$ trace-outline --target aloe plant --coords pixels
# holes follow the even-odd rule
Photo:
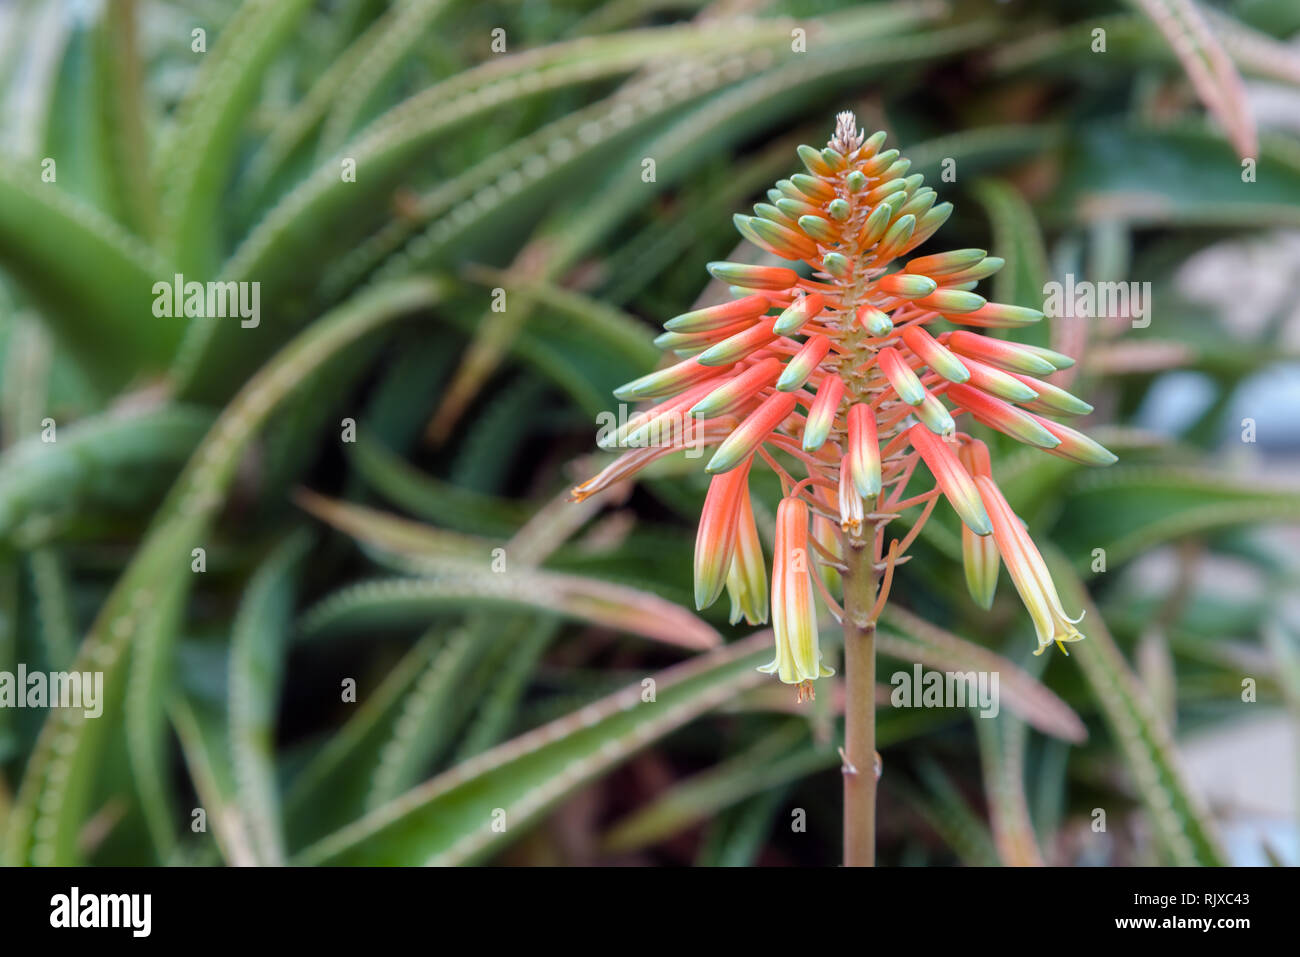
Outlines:
[[[839,861],[841,822],[826,811],[842,784],[845,709],[874,719],[874,744],[850,739],[851,762],[861,773],[881,757],[877,857],[881,862],[1072,863],[1103,808],[1113,823],[1094,860],[1225,864],[1219,821],[1193,785],[1179,751],[1198,728],[1294,704],[1293,561],[1262,532],[1300,522],[1300,491],[1233,453],[1261,373],[1296,356],[1266,316],[1252,334],[1191,295],[1180,270],[1225,243],[1256,241],[1300,222],[1300,150],[1253,108],[1252,88],[1300,86],[1293,3],[1098,2],[1060,9],[1022,3],[767,3],[743,16],[724,3],[13,2],[0,7],[0,671],[102,674],[102,710],[0,706],[0,859],[13,864],[469,864],[493,860],[720,864]],[[566,491],[614,457],[592,449],[612,392],[655,369],[660,347],[694,349],[678,328],[654,342],[665,319],[730,314],[737,272],[702,282],[711,261],[779,271],[840,222],[827,207],[790,213],[763,193],[789,173],[800,143],[826,144],[843,109],[886,131],[935,192],[899,197],[915,229],[943,203],[945,248],[988,250],[1004,261],[976,290],[951,291],[1044,311],[1047,283],[1150,282],[1149,322],[1054,317],[1003,332],[1015,354],[1047,359],[1049,381],[1024,415],[1069,412],[1119,458],[1099,470],[1024,449],[979,424],[1005,511],[1023,517],[1070,613],[1088,609],[1069,657],[1032,656],[1038,642],[974,528],[922,502],[889,521],[908,556],[894,553],[889,602],[869,615],[882,676],[914,667],[999,676],[997,719],[889,703],[887,683],[825,692],[800,705],[758,672],[774,639],[757,621],[761,588],[738,591],[737,612],[697,607],[691,581],[695,528],[709,495],[703,465],[682,451],[575,504]],[[744,548],[753,574],[790,526],[779,476],[750,473]],[[1202,410],[1173,434],[1141,428],[1172,376],[1194,374],[1207,394]],[[904,356],[990,364],[986,342],[911,334]],[[1189,584],[1205,563],[1243,567],[1249,595]],[[569,844],[555,822],[581,790],[592,840]],[[1163,558],[1183,583],[1157,601],[1136,585]],[[820,601],[826,667],[843,670],[842,649]],[[832,601],[854,569],[830,566],[822,582]],[[1242,702],[1241,680],[1257,682],[1258,706]]]

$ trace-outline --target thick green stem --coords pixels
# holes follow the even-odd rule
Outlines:
[[[849,544],[845,551],[847,569],[844,575],[844,633],[846,697],[843,784],[844,793],[843,862],[845,866],[873,866],[875,855],[875,813],[876,791],[875,758],[875,620],[869,615],[875,601],[877,579],[872,546],[870,541]]]

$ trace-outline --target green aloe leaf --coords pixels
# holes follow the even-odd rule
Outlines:
[[[247,587],[232,631],[229,670],[229,733],[236,787],[236,804],[253,839],[253,851],[263,865],[283,864],[285,853],[275,761],[275,725],[280,686],[290,635],[296,570],[312,544],[309,536],[299,533],[285,540],[260,567]]]
[[[570,792],[626,760],[642,748],[706,712],[763,678],[755,669],[769,654],[770,634],[761,633],[651,677],[599,701],[501,745],[434,778],[303,851],[294,861],[300,864],[455,864],[479,861],[523,833],[534,820]]]
[[[613,824],[604,836],[603,845],[607,852],[621,853],[652,845],[680,831],[709,819],[724,809],[745,799],[839,765],[841,759],[834,747],[816,747],[807,743],[807,722],[796,721],[765,736],[745,751],[707,770],[682,780],[647,805]]]
[[[1073,643],[1071,656],[1088,682],[1150,818],[1158,842],[1169,862],[1179,866],[1227,864],[1212,818],[1187,783],[1173,738],[1109,633],[1100,614],[1083,585],[1061,553],[1049,547],[1043,552],[1066,607],[1084,610],[1086,641]]]
[[[1069,152],[1061,186],[1052,196],[1052,210],[1077,222],[1117,219],[1139,226],[1167,225],[1257,228],[1265,225],[1293,226],[1300,221],[1300,158],[1292,141],[1276,137],[1262,137],[1254,178],[1245,177],[1242,163],[1223,139],[1198,125],[1150,126],[1097,123],[1080,128],[1080,137]],[[1115,156],[1124,156],[1124,163],[1112,162]]]
[[[172,477],[189,456],[212,423],[212,414],[196,408],[175,405],[129,412],[110,412],[56,429],[56,442],[44,442],[39,434],[27,437],[0,456],[0,537],[10,537],[33,516],[62,514],[73,508],[87,511],[103,505],[117,505],[139,501],[140,493],[158,489],[157,477]]]
[[[446,6],[446,0],[418,0],[409,3],[393,5],[382,15],[324,70],[303,99],[271,133],[249,166],[250,187],[255,189],[271,178],[280,165],[304,143],[326,118],[346,108],[351,116],[355,116],[358,100],[363,101],[380,85],[396,63],[422,38],[424,31]]]
[[[254,849],[254,837],[236,802],[236,773],[230,762],[229,727],[224,709],[198,697],[177,696],[170,705],[169,713],[177,734],[182,754],[207,824],[222,859],[233,866],[256,866],[261,862]]]
[[[1174,539],[1245,524],[1300,520],[1300,489],[1259,483],[1246,485],[1238,478],[1206,469],[1163,466],[1120,466],[1078,472],[1072,483],[1069,506],[1053,535],[1067,553],[1076,557],[1076,567],[1081,573],[1092,574],[1098,549],[1104,549],[1106,567],[1113,568],[1147,550]]]
[[[222,271],[230,278],[261,281],[264,304],[281,302],[286,294],[304,291],[300,263],[309,250],[317,262],[328,257],[324,244],[356,235],[336,228],[342,223],[380,225],[374,212],[385,210],[385,199],[426,151],[439,143],[448,130],[509,103],[554,89],[627,73],[676,49],[694,34],[676,27],[624,36],[584,41],[575,49],[563,44],[558,55],[503,59],[430,88],[376,120],[347,149],[347,156],[326,162],[282,199],[242,243]],[[593,112],[592,107],[556,124],[556,135],[537,143],[533,135],[441,187],[437,201],[422,203],[421,216],[426,219],[460,202],[467,211],[475,209],[475,196],[495,177],[513,176],[518,182],[507,190],[497,186],[493,207],[512,201],[511,194],[526,186],[536,186],[536,176],[519,176],[527,160],[542,161],[548,147],[560,140],[569,148],[564,165],[580,161],[589,152],[574,149],[580,126],[611,113],[618,103]],[[228,330],[216,323],[195,325],[177,364],[185,394],[220,395],[227,385],[207,380],[217,362],[228,379],[230,362],[239,362]],[[737,34],[719,30],[706,39],[704,46],[770,44],[774,36],[770,27]],[[366,245],[347,256],[331,278],[337,294],[354,285],[349,264],[367,251]],[[353,160],[359,173],[353,183],[340,176],[342,158]],[[387,227],[406,235],[398,219]],[[521,82],[515,70],[528,74],[528,83]],[[615,125],[600,137],[623,131]]]
[[[136,0],[107,0],[94,34],[96,114],[94,118],[104,145],[104,170],[110,179],[109,192],[116,217],[136,233],[143,236],[153,236],[159,223],[155,195],[149,178],[150,142],[139,33],[139,5]]]
[[[993,841],[1001,863],[1007,866],[1041,866],[1043,862],[1028,805],[1024,764],[1027,725],[1012,713],[1003,713],[995,718],[973,717],[979,746]]]
[[[285,797],[285,824],[290,847],[295,848],[347,824],[363,811],[372,780],[376,758],[385,743],[392,738],[406,698],[422,675],[427,674],[446,638],[445,628],[437,627],[429,631],[391,668],[377,687],[360,696],[356,709],[339,730],[327,739],[292,780]]]
[[[389,628],[409,628],[427,622],[433,615],[488,608],[535,609],[692,650],[708,649],[721,641],[716,631],[681,607],[642,590],[589,578],[540,571],[516,570],[507,574],[487,573],[450,573],[438,578],[405,578],[365,581],[342,588],[308,610],[299,626],[308,637]]]
[[[71,863],[80,859],[77,837],[91,792],[112,705],[120,705],[128,650],[132,658],[128,738],[134,767],[143,773],[163,769],[164,693],[175,617],[180,613],[193,576],[184,570],[194,548],[202,546],[243,453],[272,410],[332,355],[388,322],[437,302],[443,290],[432,280],[415,279],[377,289],[330,314],[306,330],[247,383],[201,443],[154,520],[153,527],[101,609],[74,662],[73,669],[105,672],[105,717],[88,722],[79,709],[59,709],[47,719],[28,764],[18,796],[6,849],[9,861],[43,864]],[[160,777],[137,781],[149,809],[149,822],[160,851],[170,846],[170,826]]]
[[[926,760],[919,763],[918,772],[925,786],[923,791],[901,782],[891,782],[889,786],[900,791],[911,806],[953,850],[964,865],[985,867],[998,864],[998,858],[992,837],[987,826],[976,813],[948,775],[934,762]]]
[[[407,571],[432,577],[368,582],[350,586],[321,601],[306,613],[301,627],[309,634],[385,624],[391,626],[423,621],[429,615],[449,609],[472,609],[478,605],[529,608],[555,613],[689,649],[707,649],[722,642],[717,632],[696,616],[651,592],[587,577],[530,568],[527,555],[511,559],[510,549],[474,540],[365,508],[301,492],[297,500],[317,516],[372,548],[394,556]]]
[[[59,342],[94,382],[105,390],[121,386],[138,373],[162,369],[182,337],[180,322],[153,317],[153,283],[166,279],[169,274],[153,251],[97,210],[67,193],[56,183],[42,182],[40,162],[31,159],[23,169],[13,160],[0,161],[0,263],[18,286],[30,297]]]
[[[881,617],[882,628],[876,637],[879,652],[899,659],[918,662],[930,668],[959,672],[996,672],[999,676],[999,691],[1004,705],[1040,731],[1067,741],[1080,742],[1087,737],[1086,727],[1076,713],[1049,689],[1023,669],[1009,660],[985,648],[965,640],[891,603],[886,605]]]
[[[393,503],[423,519],[454,530],[492,536],[505,536],[524,522],[528,513],[527,508],[510,500],[499,498],[425,474],[375,441],[359,433],[356,442],[349,446],[350,461],[359,475],[378,493]]]
[[[310,0],[245,0],[213,40],[191,89],[178,109],[178,118],[164,145],[155,180],[165,188],[162,204],[164,235],[179,270],[202,282],[212,278],[209,274],[220,261],[219,231],[214,228],[238,151],[244,126],[261,88],[264,74],[281,48],[293,38],[300,21],[312,5]]]

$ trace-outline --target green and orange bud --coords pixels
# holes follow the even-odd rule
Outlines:
[[[937,290],[937,283],[928,276],[899,272],[880,277],[876,282],[876,287],[881,291],[890,295],[908,299],[918,299],[928,296]]]
[[[979,262],[958,272],[947,274],[941,277],[941,285],[950,286],[968,283],[973,284],[998,272],[1005,264],[1005,260],[998,257],[986,257]]]
[[[927,186],[916,191],[898,210],[900,216],[912,216],[918,220],[933,206],[937,199],[937,195],[934,190]]]
[[[795,174],[790,177],[790,181],[799,192],[818,203],[825,203],[835,198],[835,192],[834,187],[818,177],[804,174]]]
[[[898,149],[891,149],[879,153],[872,159],[862,163],[860,169],[867,177],[879,177],[885,171],[891,168],[894,163],[899,159],[900,153]]]
[[[806,215],[799,218],[798,225],[803,232],[816,243],[829,244],[839,240],[839,232],[829,221],[820,217],[811,215]]]
[[[1101,444],[1072,428],[1032,413],[1026,413],[1055,438],[1060,443],[1049,450],[1052,454],[1068,460],[1091,466],[1107,466],[1117,461],[1117,457]]]
[[[1055,367],[1045,358],[1018,344],[958,329],[948,337],[948,347],[961,355],[968,356],[1007,372],[1034,375],[1047,375],[1056,371]]]
[[[706,267],[713,277],[724,283],[748,289],[771,290],[786,290],[798,283],[798,274],[789,268],[781,267],[757,266],[740,263],[722,262],[709,262]]]
[[[886,131],[878,131],[865,139],[861,148],[861,155],[864,157],[871,157],[877,154],[888,138]],[[846,119],[852,122],[856,122],[851,114],[842,114],[837,117],[837,123],[841,118]],[[898,151],[892,151],[896,156]]]
[[[788,216],[775,205],[763,203],[753,205],[754,213],[760,218],[777,223],[791,229],[797,226],[796,219]]]
[[[973,248],[956,250],[915,258],[909,261],[905,267],[906,272],[920,273],[936,279],[964,271],[984,260],[986,251]]]
[[[719,376],[722,370],[717,367],[702,365],[694,357],[634,380],[614,390],[614,397],[627,401],[661,398],[677,394],[702,381]]]
[[[829,352],[831,345],[830,339],[824,335],[812,335],[804,344],[796,355],[789,360],[775,387],[780,391],[790,392],[801,388],[809,379]]]
[[[877,354],[877,360],[880,368],[900,400],[912,406],[917,406],[923,401],[926,393],[919,379],[896,348],[891,346],[881,349]]]
[[[802,446],[805,451],[816,452],[825,442],[835,421],[846,387],[840,376],[827,376],[822,380],[808,414],[803,433]]]
[[[902,252],[912,237],[917,225],[917,218],[911,214],[899,216],[892,224],[881,239],[878,248],[875,253],[875,259],[879,262],[888,262]]]
[[[833,252],[825,255],[822,260],[822,266],[825,272],[835,279],[847,279],[852,273],[852,264],[845,255]]]
[[[940,288],[929,295],[915,301],[918,306],[945,314],[974,313],[986,304],[986,300],[975,293],[951,288]]]
[[[964,363],[970,374],[969,385],[998,398],[1017,403],[1030,402],[1037,398],[1039,394],[1029,382],[1034,380],[1026,380],[967,357]]]
[[[1037,394],[1036,400],[1022,402],[1025,408],[1037,412],[1076,416],[1085,415],[1093,412],[1093,406],[1069,392],[1050,383],[1020,374],[1010,374]]]
[[[973,312],[944,314],[944,317],[957,324],[991,328],[1008,328],[1029,325],[1040,321],[1044,314],[1039,310],[1011,305],[989,302]]]
[[[721,444],[705,468],[708,473],[722,473],[735,468],[749,457],[795,409],[796,399],[793,394],[777,392],[770,396],[733,431]]]
[[[978,535],[987,535],[991,530],[989,519],[974,481],[964,468],[948,442],[933,433],[923,425],[914,425],[907,432],[908,440],[934,476],[937,486],[964,524]]]
[[[807,504],[798,498],[788,497],[781,500],[777,515],[773,570],[771,614],[776,648],[774,660],[758,669],[766,674],[775,673],[783,683],[804,685],[818,678],[832,676],[834,671],[822,663],[812,581],[812,558],[809,551],[808,533],[809,511]]]
[[[818,149],[808,145],[799,145],[796,151],[811,175],[818,176],[828,176],[835,172],[838,167],[829,164]]]
[[[756,245],[781,258],[789,260],[803,260],[816,255],[816,246],[802,233],[797,230],[766,219],[735,214],[733,220],[739,232]]]
[[[904,252],[917,247],[927,240],[950,218],[954,208],[951,203],[945,202],[934,207],[926,213],[918,220],[916,228]]]
[[[793,223],[797,223],[798,219],[806,215],[821,215],[822,211],[820,207],[808,202],[804,199],[795,199],[787,197],[782,197],[775,204],[779,211],[790,219]]]
[[[869,205],[878,204],[887,197],[901,191],[905,191],[904,179],[900,176],[891,178],[874,187],[863,196],[863,202]]]
[[[874,209],[864,222],[862,230],[862,241],[864,245],[869,246],[876,244],[884,235],[894,215],[893,208],[887,204],[881,204]]]
[[[689,411],[694,418],[706,419],[735,413],[739,411],[765,388],[774,384],[781,372],[782,366],[779,360],[774,357],[767,357],[705,394]]]
[[[777,337],[774,331],[775,317],[768,317],[758,323],[719,342],[700,354],[696,359],[702,366],[718,366],[731,365],[753,354],[771,343]]]
[[[922,402],[916,408],[915,415],[929,430],[937,435],[946,437],[955,434],[956,424],[949,411],[939,399],[927,390]]]
[[[889,335],[893,330],[893,323],[888,315],[879,309],[868,304],[860,307],[857,312],[857,319],[870,335],[877,338],[882,338]]]
[[[1032,415],[969,385],[954,385],[948,388],[948,396],[979,422],[1026,444],[1049,450],[1056,448],[1061,442]]]
[[[670,349],[680,356],[693,356],[730,337],[751,328],[754,320],[743,320],[717,330],[695,333],[665,332],[655,338],[654,342],[659,348]]]
[[[828,146],[820,151],[822,159],[829,168],[832,173],[841,171],[846,168],[847,162],[843,154],[836,150]]]
[[[824,307],[824,298],[819,294],[813,293],[796,299],[793,303],[780,314],[773,327],[776,334],[784,336],[791,336],[795,334],[809,321],[819,315]]]
[[[1075,363],[1074,359],[1061,353],[1044,347],[1024,344],[1020,344],[1021,349],[1047,360],[1057,370],[1062,370],[1072,367]]]
[[[705,382],[688,389],[683,393],[649,409],[636,413],[599,444],[604,448],[633,447],[662,444],[666,432],[669,437],[685,433],[685,418],[692,404],[713,389],[712,383]]]
[[[854,485],[859,495],[869,499],[878,495],[882,487],[881,470],[882,466],[875,415],[871,407],[863,403],[856,403],[849,408],[847,419],[848,431],[848,450],[845,458]]]
[[[699,333],[713,331],[746,320],[753,320],[766,313],[771,304],[767,297],[756,294],[736,300],[682,314],[664,323],[664,328],[669,331],[680,333]]]
[[[912,325],[904,328],[901,333],[902,340],[931,370],[951,382],[962,383],[970,379],[970,373],[960,359],[935,339],[921,325]]]

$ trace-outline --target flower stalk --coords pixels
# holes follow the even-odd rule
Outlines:
[[[874,614],[878,578],[872,548],[861,540],[850,544],[846,558],[847,571],[843,574],[845,610],[843,627],[846,694],[843,760],[843,862],[845,866],[873,866],[875,858],[875,816],[877,783],[875,737],[876,620]],[[883,535],[883,525],[879,525],[873,538],[878,539]]]

